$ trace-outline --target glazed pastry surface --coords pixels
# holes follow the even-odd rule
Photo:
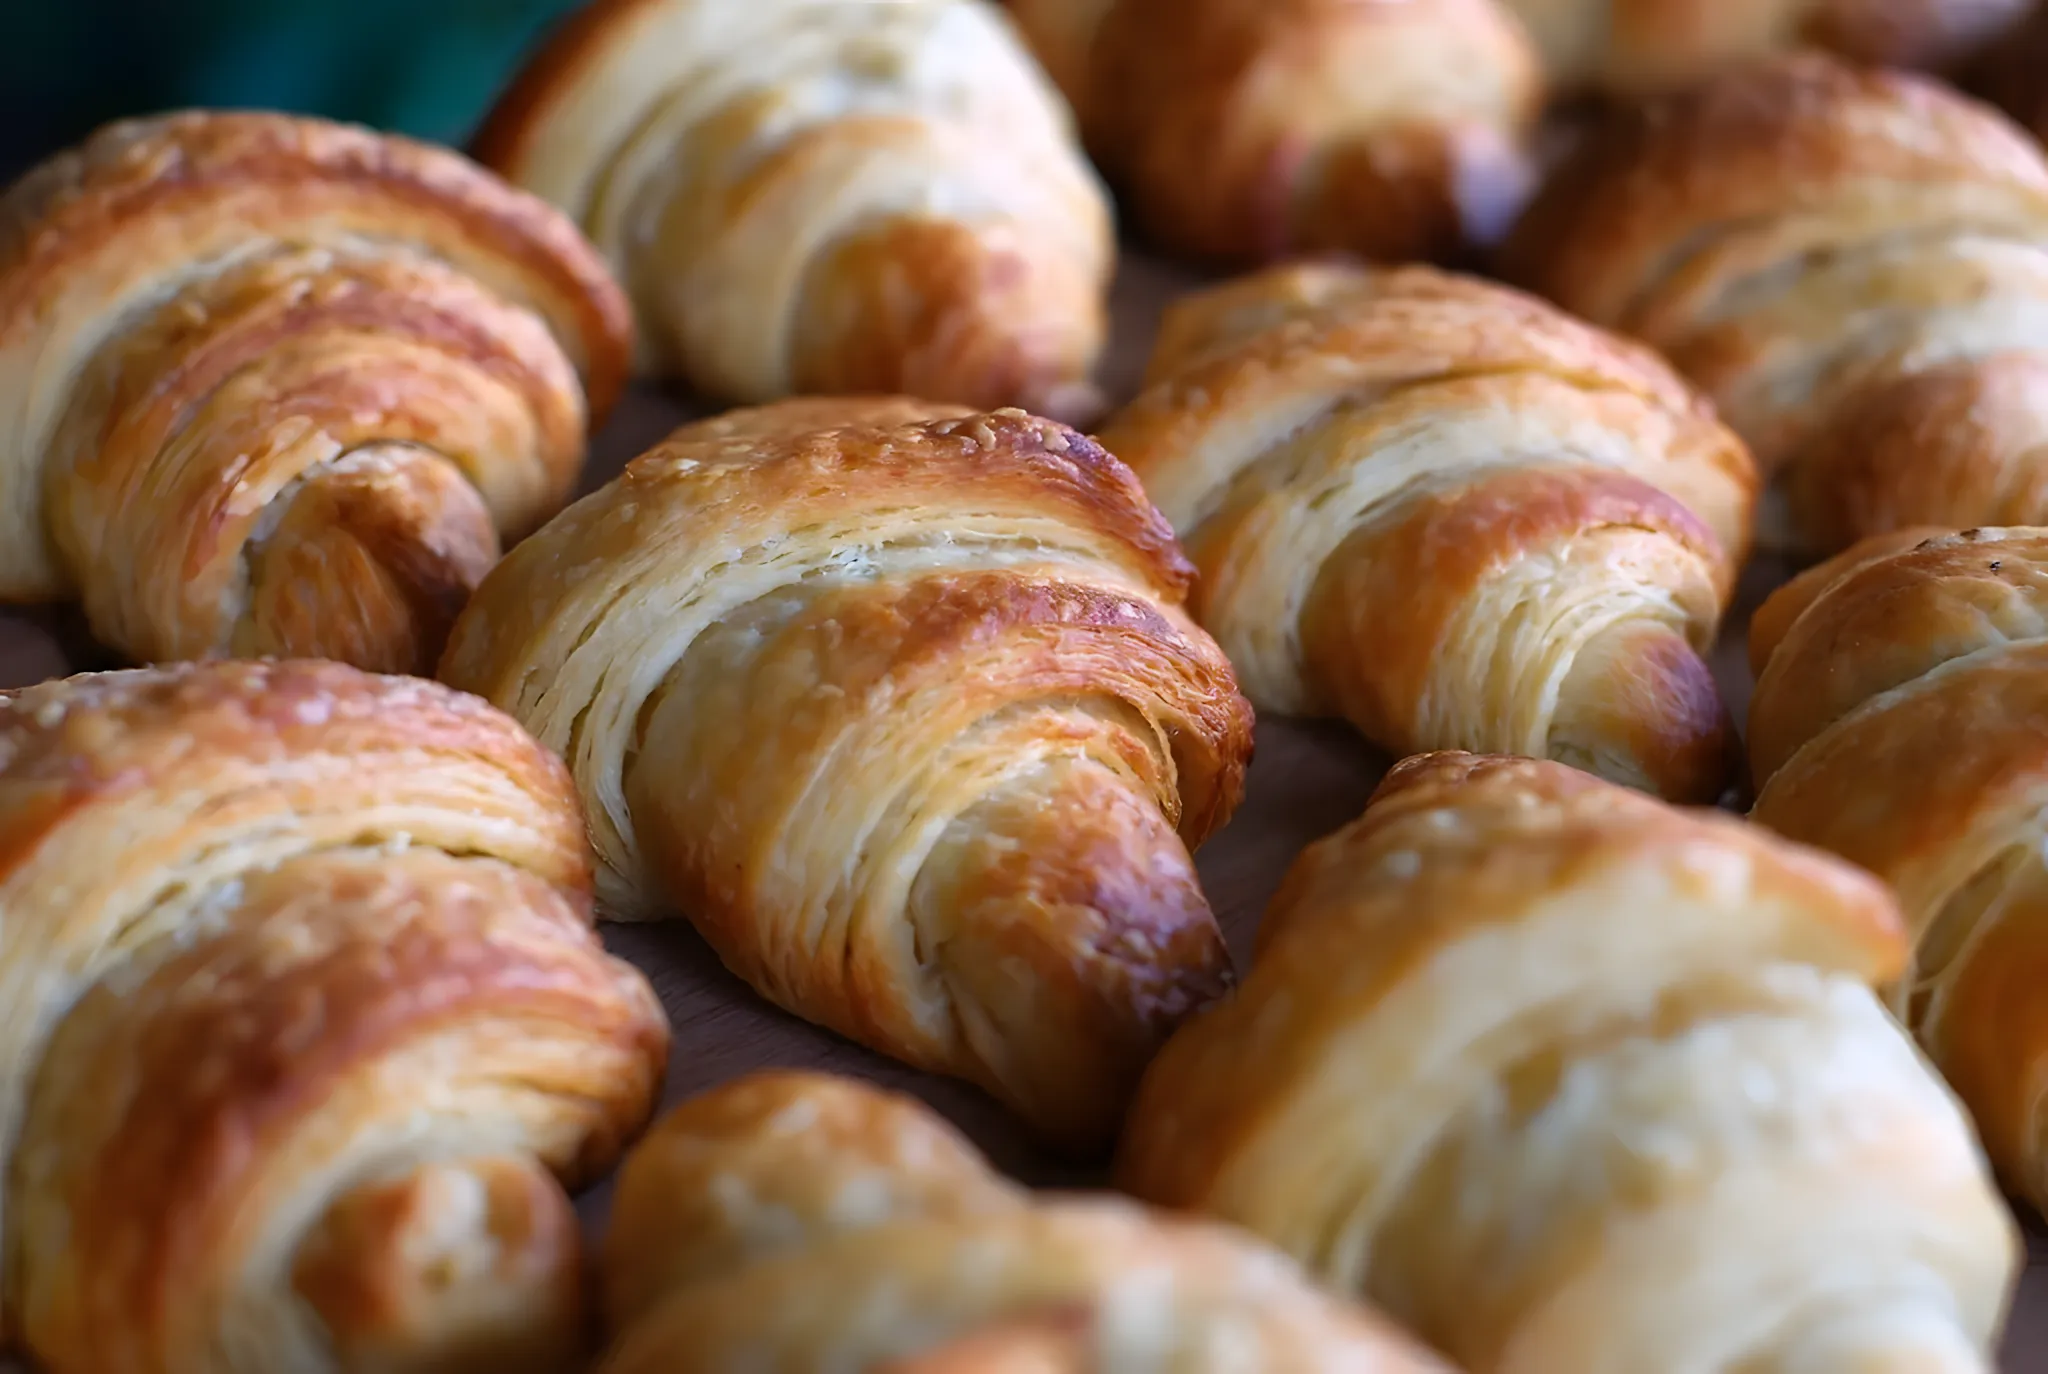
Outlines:
[[[1252,720],[1221,651],[1181,610],[1193,572],[1129,471],[1080,433],[1015,411],[985,413],[889,399],[791,402],[683,428],[516,550],[489,577],[454,632],[443,678],[499,703],[567,757],[590,811],[606,909],[624,918],[686,915],[734,971],[778,1005],[909,1063],[980,1083],[1056,1142],[1087,1150],[1106,1143],[1136,1073],[1170,1025],[1225,986],[1228,959],[1188,853],[1228,817],[1241,794]]]
[[[481,159],[568,212],[592,235],[633,293],[642,322],[643,366],[730,402],[760,403],[795,393],[902,392],[983,406],[1022,404],[1046,413],[1081,415],[1096,404],[1088,376],[1102,345],[1114,240],[1109,199],[1075,143],[1071,116],[998,10],[983,0],[594,0],[555,33],[504,95],[475,142]]]
[[[1761,785],[1754,818],[1776,830],[1844,854],[1894,885],[1913,929],[1914,958],[1890,988],[1891,1004],[1967,1104],[2006,1185],[2040,1209],[2048,1206],[2048,1013],[2035,952],[2048,928],[2048,869],[2043,869],[2041,798],[2048,767],[2048,529],[2011,527],[1869,542],[1847,551],[1765,603],[1773,618],[1751,642],[1760,675],[1752,712],[1750,750]]]
[[[1533,178],[1527,144],[1542,102],[1537,58],[1522,28],[1491,0],[1420,0],[1399,4],[1359,4],[1352,0],[1010,0],[1009,8],[1047,68],[1074,104],[1094,155],[1123,189],[1147,237],[1176,254],[1244,264],[1307,251],[1344,250],[1383,260],[1450,255],[1498,237],[1522,203]]]
[[[1719,812],[1683,811],[1550,762],[1435,753],[1398,764],[1360,820],[1305,852],[1268,910],[1253,967],[1236,996],[1178,1032],[1148,1070],[1122,1142],[1118,1181],[1146,1201],[1216,1215],[1272,1240],[1338,1289],[1365,1296],[1474,1374],[1607,1374],[1898,1369],[1986,1372],[2022,1251],[1963,1113],[1870,990],[1905,965],[1905,933],[1889,894],[1868,874]]]
[[[1316,264],[1279,267],[1193,295],[1167,313],[1145,391],[1103,429],[1103,444],[1130,464],[1181,535],[1201,573],[1194,612],[1229,654],[1256,706],[1282,714],[1343,716],[1389,752],[1460,746],[1557,758],[1668,796],[1705,801],[1720,794],[1733,762],[1733,733],[1705,662],[1748,541],[1756,475],[1747,451],[1692,391],[1647,351],[1583,325],[1521,292],[1426,268],[1375,270]]]
[[[1823,554],[1898,526],[1996,524],[2048,520],[2048,159],[2039,145],[1999,114],[1930,80],[1803,54],[1754,65],[1615,121],[1569,160],[1533,206],[1511,243],[1507,269],[1579,315],[1648,341],[1701,386],[1784,486],[1797,542]]]
[[[1567,91],[1597,91],[1630,98],[1682,89],[1786,50],[1811,47],[1874,66],[1953,70],[1991,38],[2000,37],[2024,11],[2028,0],[1726,0],[1710,5],[1694,0],[1504,0],[1531,30],[1552,79]]]
[[[0,695],[0,1284],[5,1343],[21,1346],[50,1374],[275,1374],[279,1371],[560,1371],[580,1358],[585,1332],[577,1223],[566,1191],[598,1178],[652,1109],[666,1053],[666,1022],[644,978],[604,953],[591,927],[590,870],[581,817],[567,772],[501,713],[429,682],[371,676],[336,664],[234,662],[83,676]]]
[[[131,659],[157,661],[217,656],[316,655],[388,672],[430,670],[454,615],[501,549],[560,509],[582,466],[586,432],[618,395],[630,356],[629,307],[596,254],[561,215],[446,150],[314,119],[266,113],[186,112],[113,124],[27,173],[0,200],[0,601],[81,599],[96,637]]]
[[[675,1108],[628,1157],[602,1262],[609,1318],[618,1337],[602,1374],[753,1368],[868,1371],[881,1374],[1097,1374],[1146,1369],[1165,1374],[1237,1374],[1248,1369],[1355,1374],[1423,1374],[1445,1368],[1371,1314],[1317,1292],[1293,1265],[1251,1238],[1197,1221],[1166,1218],[1110,1196],[1035,1196],[1002,1178],[948,1125],[915,1101],[846,1078],[771,1071],[722,1087]]]

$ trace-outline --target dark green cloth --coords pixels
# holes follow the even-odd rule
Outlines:
[[[9,173],[114,117],[192,105],[276,108],[329,115],[448,142],[464,140],[529,46],[578,0],[0,0],[0,157]]]

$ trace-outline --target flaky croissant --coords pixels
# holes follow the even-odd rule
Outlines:
[[[1170,1025],[1225,984],[1228,958],[1188,853],[1235,808],[1251,743],[1251,716],[1220,650],[1180,609],[1193,573],[1130,473],[1080,433],[1013,411],[977,415],[911,401],[808,399],[685,427],[513,552],[487,580],[454,631],[443,677],[501,704],[567,757],[591,812],[607,909],[630,918],[680,909],[738,975],[780,1006],[915,1065],[978,1082],[1061,1144],[1106,1144],[1137,1072]]]
[[[0,201],[0,601],[81,598],[97,638],[135,660],[307,654],[390,671],[430,670],[453,617],[501,547],[553,514],[570,494],[583,459],[586,429],[618,395],[631,354],[628,305],[596,254],[561,215],[448,151],[316,120],[260,113],[182,113],[112,125],[26,174]]]
[[[1677,0],[1503,0],[1529,26],[1552,80],[1566,91],[1594,90],[1631,97],[1683,89],[1776,53],[1807,46],[1873,65],[1951,70],[1972,56],[1986,40],[2002,34],[2025,11],[2025,0]]]
[[[1309,264],[1279,268],[1190,297],[1165,317],[1148,389],[1104,429],[1103,443],[1135,469],[1201,568],[1195,614],[1225,647],[1258,708],[1292,714],[1342,714],[1389,751],[1463,747],[1558,758],[1673,797],[1710,800],[1727,781],[1733,737],[1702,653],[1712,642],[1748,538],[1755,474],[1743,445],[1655,358],[1514,291],[1424,268],[1373,271]]]
[[[1797,542],[1825,552],[1898,525],[2048,521],[2048,159],[2031,139],[1995,112],[1924,78],[1859,69],[1805,54],[1759,64],[1619,119],[1571,160],[1533,206],[1508,252],[1508,270],[1580,315],[1647,340],[1707,391],[1768,471],[1782,475]]]
[[[1891,989],[1892,1004],[1972,1111],[2003,1180],[2038,1209],[2048,1210],[2048,1005],[2040,953],[2048,926],[2048,867],[2044,867],[2040,790],[2048,772],[2048,529],[2015,527],[1871,542],[1854,547],[1772,597],[1758,621],[1751,645],[1761,670],[1751,714],[1751,751],[1760,785],[1754,819],[1787,835],[1837,851],[1893,883],[1915,934],[1915,956]]]
[[[752,1369],[917,1372],[1056,1371],[1060,1374],[1240,1374],[1248,1370],[1423,1374],[1443,1367],[1379,1320],[1315,1291],[1295,1267],[1254,1240],[1204,1223],[1159,1217],[1118,1198],[1034,1196],[999,1176],[950,1126],[913,1100],[848,1080],[807,1073],[763,1073],[702,1095],[671,1112],[630,1155],[620,1178],[602,1264],[610,1319],[621,1333],[602,1374]]]
[[[52,1374],[559,1371],[572,1365],[584,1338],[577,1224],[565,1191],[604,1171],[652,1108],[666,1048],[665,1020],[645,980],[603,952],[592,930],[585,828],[567,772],[502,714],[429,682],[371,676],[334,664],[229,662],[75,677],[0,696],[0,1231],[1,1341],[21,1344]]]
[[[1265,1236],[1342,1290],[1366,1295],[1474,1374],[1642,1374],[1646,1371],[1973,1371],[1984,1374],[2020,1259],[2019,1240],[1961,1110],[1869,989],[1905,962],[1905,936],[1889,894],[1869,875],[1720,813],[1682,811],[1550,762],[1436,753],[1399,764],[1358,822],[1310,848],[1286,878],[1262,925],[1254,965],[1235,998],[1180,1030],[1147,1072],[1123,1142],[1117,1178],[1144,1200],[1209,1213]]]
[[[1093,408],[1088,377],[1103,342],[1114,245],[1109,199],[1074,140],[1070,113],[988,0],[593,0],[553,36],[504,95],[473,143],[482,160],[571,213],[601,246],[634,296],[642,322],[643,365],[728,401],[755,403],[797,393],[900,392],[984,406],[1020,404],[1063,415]]]
[[[1520,26],[1492,0],[1410,0],[1395,5],[1350,0],[1008,0],[1020,26],[1077,110],[1089,148],[1127,197],[1150,240],[1180,254],[1244,264],[1304,251],[1345,250],[1387,260],[1446,255],[1496,238],[1518,210],[1533,181],[1527,146],[1542,100],[1537,58]]]

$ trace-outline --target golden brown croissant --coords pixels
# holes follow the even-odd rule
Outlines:
[[[1149,238],[1173,251],[1212,260],[1250,262],[1306,251],[1346,250],[1385,260],[1442,255],[1495,238],[1513,218],[1534,179],[1526,147],[1542,98],[1536,56],[1521,28],[1492,0],[1409,0],[1398,5],[1339,0],[1008,0],[1020,26],[1074,105],[1094,155],[1125,192]]]
[[[1092,408],[1088,377],[1103,342],[1114,247],[1109,199],[1074,141],[1071,116],[997,10],[973,0],[592,0],[541,49],[491,114],[474,145],[482,160],[571,213],[590,232],[634,295],[642,322],[643,364],[726,400],[759,403],[794,393],[896,391],[980,405],[1024,404],[1063,414]]]
[[[1874,65],[1948,70],[1974,54],[1981,44],[2006,30],[2024,10],[2025,0],[1689,0],[1503,0],[1529,26],[1550,75],[1561,88],[1637,96],[1685,88],[1779,52],[1808,46]]]
[[[2048,518],[2048,157],[1997,113],[1920,77],[1857,69],[1809,54],[1759,64],[1619,120],[1562,169],[1515,234],[1508,269],[1580,315],[1647,340],[1706,390],[1768,471],[1781,473],[1799,540],[1825,552],[1898,525],[2000,523]]]
[[[1199,1222],[1163,1218],[1111,1197],[1035,1197],[999,1176],[951,1127],[914,1100],[848,1080],[807,1073],[764,1073],[704,1094],[670,1113],[631,1154],[620,1178],[603,1264],[609,1314],[621,1334],[603,1374],[739,1369],[1091,1374],[1146,1370],[1169,1374],[1238,1374],[1250,1370],[1423,1374],[1443,1367],[1379,1320],[1315,1291],[1294,1266],[1252,1239]]]
[[[1839,852],[1893,883],[1914,931],[1915,956],[1891,989],[1892,1004],[1969,1107],[2005,1183],[2040,1209],[2048,1209],[2048,998],[2042,992],[2048,918],[2048,868],[2044,868],[2040,796],[2048,755],[2048,529],[2016,527],[1858,545],[1772,598],[1751,646],[1762,668],[1751,715],[1751,750],[1761,785],[1754,818],[1788,835]]]
[[[336,664],[231,662],[83,676],[0,695],[0,1222],[4,1331],[56,1374],[562,1370],[583,1340],[577,1223],[565,1191],[604,1171],[649,1112],[662,1077],[666,1023],[646,981],[602,951],[591,928],[590,867],[579,807],[566,771],[503,715],[430,682],[371,676]]]
[[[1015,411],[977,414],[902,400],[805,400],[685,427],[513,552],[487,580],[454,631],[443,676],[504,706],[569,759],[591,813],[607,909],[628,918],[681,909],[734,971],[778,1005],[912,1064],[978,1082],[1057,1140],[1083,1149],[1107,1142],[1137,1072],[1170,1025],[1225,984],[1228,958],[1188,854],[1235,808],[1250,747],[1251,716],[1220,650],[1180,609],[1193,573],[1130,473],[1081,434]]]
[[[1275,897],[1238,996],[1180,1030],[1147,1072],[1123,1142],[1118,1179],[1145,1200],[1213,1214],[1265,1236],[1342,1290],[1366,1295],[1474,1374],[1641,1374],[1645,1371],[1987,1371],[2020,1256],[2019,1240],[1961,1110],[1869,989],[1903,965],[1905,936],[1889,894],[1870,876],[1718,812],[1685,812],[1549,762],[1435,753],[1397,766],[1360,820],[1304,853]]]
[[[1702,653],[1712,642],[1747,541],[1755,475],[1745,449],[1654,357],[1507,289],[1423,268],[1378,271],[1311,265],[1279,268],[1194,296],[1167,314],[1149,388],[1104,430],[1103,443],[1132,465],[1184,539],[1201,573],[1195,614],[1223,645],[1261,711],[1346,716],[1378,746],[1397,752],[1456,746],[1558,758],[1675,797],[1710,800],[1727,780],[1733,736]]]
[[[453,617],[501,547],[555,513],[581,469],[587,425],[614,401],[631,354],[627,303],[593,251],[558,213],[445,150],[309,119],[259,113],[183,113],[112,125],[32,171],[0,198],[0,601],[80,597],[98,638],[136,660],[307,654],[393,671],[430,669]]]

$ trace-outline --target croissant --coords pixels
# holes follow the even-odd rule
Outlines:
[[[1145,1075],[1118,1159],[1118,1180],[1146,1201],[1213,1214],[1272,1240],[1332,1286],[1366,1296],[1473,1374],[1629,1374],[1652,1370],[1830,1371],[1896,1369],[1985,1373],[2023,1252],[1962,1111],[1869,989],[1905,962],[1905,936],[1889,894],[1869,875],[1718,812],[1686,812],[1550,762],[1440,752],[1397,765],[1358,822],[1306,850],[1274,898],[1239,995],[1176,1034]]]
[[[2035,960],[2048,873],[2043,869],[2039,785],[2048,757],[2048,529],[2013,527],[1859,544],[1772,597],[1751,646],[1762,668],[1752,709],[1751,750],[1761,784],[1754,817],[1764,825],[1860,862],[1894,885],[1914,932],[1914,956],[1889,990],[1892,1005],[1973,1113],[1995,1167],[2010,1190],[2048,1210],[2048,1028]]]
[[[1584,317],[1649,341],[1704,389],[1784,488],[1796,543],[1824,553],[1897,526],[2048,521],[2048,157],[1997,113],[1921,77],[1856,69],[1808,54],[1758,64],[1619,120],[1567,164],[1530,210],[1507,254],[1508,271]]]
[[[1226,819],[1241,796],[1252,718],[1220,650],[1181,610],[1193,572],[1129,472],[1081,434],[1012,410],[983,415],[908,400],[810,400],[686,426],[521,546],[489,576],[454,631],[442,676],[503,706],[568,758],[591,814],[604,906],[626,919],[680,909],[733,971],[781,1007],[921,1068],[972,1080],[1018,1111],[1054,1145],[1083,1150],[1107,1144],[1137,1072],[1166,1029],[1225,985],[1229,960],[1188,852]]]
[[[604,1171],[651,1110],[664,1068],[666,1023],[646,981],[603,952],[591,928],[590,863],[568,773],[499,712],[428,682],[371,676],[336,664],[226,662],[82,676],[0,695],[0,1160],[9,1187],[0,1196],[0,1346],[18,1342],[51,1374],[317,1374],[321,1371],[561,1371],[577,1356],[584,1335],[576,1219],[565,1192]]]
[[[0,554],[0,602],[80,598],[97,638],[134,660],[308,654],[388,671],[430,670],[454,615],[501,548],[552,515],[569,496],[583,460],[586,429],[613,404],[630,358],[629,309],[595,253],[555,211],[448,152],[350,127],[277,114],[196,112],[117,123],[32,170],[0,198]]]
[[[1535,180],[1528,147],[1543,97],[1537,59],[1522,28],[1492,0],[1414,0],[1399,4],[1361,4],[1353,0],[1008,0],[1020,27],[1076,109],[1084,135],[1098,162],[1122,189],[1148,239],[1172,251],[1208,260],[1252,262],[1303,252],[1343,250],[1388,260],[1447,255],[1496,239],[1512,220]]]
[[[1071,115],[997,10],[983,0],[592,0],[541,48],[488,117],[472,145],[483,161],[567,211],[588,229],[634,295],[643,327],[641,365],[733,402],[765,402],[793,393],[902,392],[983,406],[1017,404],[1077,416],[1096,404],[1088,378],[1103,344],[1115,239],[1108,197],[1074,140]]]
[[[1747,542],[1755,476],[1744,447],[1677,378],[1645,351],[1592,330],[1517,292],[1435,270],[1298,265],[1274,269],[1191,297],[1166,315],[1147,390],[1103,430],[1102,443],[1130,464],[1185,540],[1201,575],[1194,612],[1226,649],[1260,711],[1348,717],[1374,744],[1399,753],[1454,746],[1558,758],[1669,796],[1711,800],[1727,780],[1733,745],[1725,711],[1701,654],[1712,643]]]
[[[1708,5],[1686,0],[1504,0],[1529,29],[1544,58],[1549,77],[1561,88],[1636,97],[1683,89],[1780,52],[1806,46],[1872,65],[1951,70],[2022,15],[2028,0],[1746,0]]]
[[[601,1367],[603,1374],[733,1369],[942,1370],[1175,1371],[1226,1374],[1252,1369],[1359,1374],[1440,1371],[1444,1367],[1372,1316],[1316,1291],[1292,1265],[1251,1239],[1202,1223],[1155,1216],[1119,1198],[1037,1197],[999,1177],[954,1129],[912,1099],[824,1074],[760,1073],[679,1106],[631,1153],[621,1174],[602,1264],[609,1317],[623,1335]]]

